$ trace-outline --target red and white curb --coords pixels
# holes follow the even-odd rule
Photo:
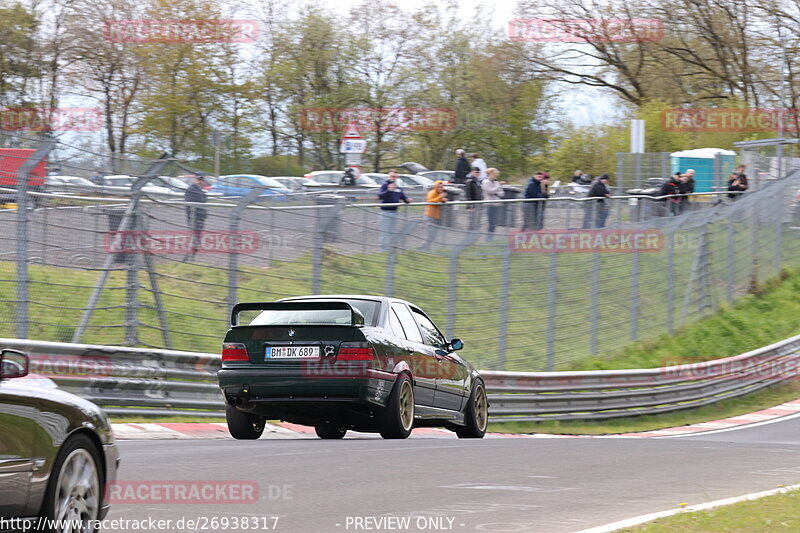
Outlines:
[[[488,433],[488,438],[528,438],[549,439],[572,438],[674,438],[684,436],[716,433],[758,426],[800,416],[800,399],[771,408],[730,418],[684,426],[642,432],[607,435],[512,434]],[[116,423],[112,425],[115,436],[118,440],[227,439],[231,438],[225,423]],[[315,436],[314,428],[287,423],[267,424],[262,438],[273,439],[294,439]],[[427,428],[414,429],[412,436],[434,438],[456,437],[454,433],[443,429]],[[346,438],[375,438],[374,434],[354,432],[350,431]]]

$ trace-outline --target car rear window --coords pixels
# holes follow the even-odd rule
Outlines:
[[[350,311],[345,310],[311,310],[307,311],[263,311],[251,321],[249,325],[347,325],[351,323]],[[346,302],[362,313],[366,325],[374,325],[379,302],[372,300],[350,299],[327,299],[323,300],[311,299],[294,299],[293,301],[307,301],[322,302],[329,301]]]

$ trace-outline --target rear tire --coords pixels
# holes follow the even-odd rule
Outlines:
[[[414,424],[414,414],[415,408],[413,386],[409,377],[405,374],[401,374],[396,381],[394,388],[389,398],[387,406],[380,431],[381,436],[386,439],[405,439],[410,435]]]
[[[481,381],[476,381],[474,385],[465,410],[465,426],[457,428],[455,431],[459,438],[484,438],[488,424],[488,399],[486,395],[485,388]]]
[[[341,439],[347,434],[347,429],[332,423],[324,423],[315,426],[315,431],[318,437],[322,439]]]
[[[241,411],[229,405],[226,408],[226,420],[230,434],[236,439],[243,440],[252,440],[260,438],[263,433],[265,426],[265,418]]]

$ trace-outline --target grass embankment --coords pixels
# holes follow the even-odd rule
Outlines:
[[[604,359],[588,358],[575,370],[600,369],[649,368],[709,360],[723,356],[740,354],[800,333],[800,271],[783,272],[780,277],[754,289],[752,294],[743,297],[734,305],[680,329],[673,334],[665,334],[651,340],[634,343]],[[582,421],[513,422],[490,425],[490,431],[574,434],[602,434],[634,432],[691,424],[734,416],[774,406],[800,397],[800,381],[794,379],[787,383],[743,397],[725,400],[713,405],[679,412],[625,418],[596,422]]]
[[[800,489],[780,494],[703,511],[681,513],[632,528],[619,531],[626,533],[716,533],[722,532],[733,533],[792,533],[800,531]]]

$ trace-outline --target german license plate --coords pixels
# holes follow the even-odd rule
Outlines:
[[[281,346],[277,347],[265,347],[265,359],[310,359],[319,358],[320,351],[318,346]]]

